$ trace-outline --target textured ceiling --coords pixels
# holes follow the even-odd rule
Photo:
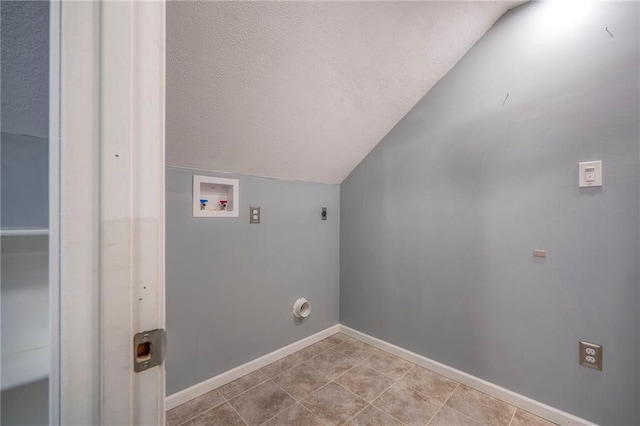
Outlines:
[[[0,112],[2,132],[42,137],[48,137],[49,89],[49,3],[45,1],[0,1],[0,44],[1,108]]]
[[[169,2],[167,6],[167,165],[325,183],[340,183],[384,136],[473,45],[505,11],[523,2]]]

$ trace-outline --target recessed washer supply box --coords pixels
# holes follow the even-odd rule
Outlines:
[[[239,203],[239,181],[236,179],[231,179],[216,177],[193,175],[193,217],[238,217]]]

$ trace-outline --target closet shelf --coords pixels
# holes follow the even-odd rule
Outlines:
[[[17,353],[2,355],[1,360],[2,371],[1,372],[1,389],[4,390],[41,380],[49,377],[49,365],[50,361],[49,346],[46,346]]]
[[[48,228],[5,228],[0,230],[0,236],[41,236],[50,234]]]

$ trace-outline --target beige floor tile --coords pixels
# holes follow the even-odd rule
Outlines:
[[[328,383],[329,379],[324,375],[309,366],[305,362],[293,368],[274,378],[274,382],[284,389],[285,391],[298,400],[303,398]]]
[[[301,425],[318,426],[322,424],[337,425],[347,422],[351,425],[423,425],[428,421],[430,426],[553,426],[553,423],[435,373],[341,333],[337,333],[215,390],[185,403],[166,412],[166,426],[241,425]]]
[[[335,383],[332,382],[313,393],[300,402],[322,421],[331,425],[341,425],[347,421],[368,405],[366,401]]]
[[[337,333],[323,340],[333,345],[337,345],[348,341],[353,341],[354,339],[342,333]]]
[[[290,426],[294,425],[307,426],[321,426],[324,424],[300,404],[296,403],[262,425],[267,426]]]
[[[400,384],[396,384],[373,402],[375,406],[399,420],[406,425],[425,425],[441,407],[442,403],[426,396],[412,389],[406,387]]]
[[[371,402],[380,395],[392,385],[394,381],[388,377],[370,368],[360,365],[350,370],[338,377],[335,381],[360,396],[367,401]]]
[[[407,386],[420,392],[427,396],[442,402],[446,401],[455,389],[458,384],[454,381],[447,378],[436,373],[421,367],[415,366],[399,381]]]
[[[511,426],[551,426],[555,425],[555,424],[525,411],[517,409],[512,421],[511,422]]]
[[[437,413],[434,417],[427,425],[431,426],[482,426],[482,424],[444,405]]]
[[[259,371],[255,371],[223,386],[218,389],[222,395],[227,399],[229,399],[255,386],[268,380],[268,377],[267,377]]]
[[[359,362],[345,355],[332,350],[328,350],[313,358],[306,361],[306,364],[317,370],[332,379],[333,379],[355,366]]]
[[[364,362],[365,365],[378,371],[396,380],[412,368],[414,364],[396,356],[383,351],[375,351],[377,352]]]
[[[297,352],[304,360],[312,358],[325,351],[335,346],[335,345],[325,340],[322,340],[303,349]]]
[[[204,413],[193,419],[182,425],[184,426],[246,426],[245,422],[244,422],[227,402]]]
[[[370,405],[346,424],[350,426],[393,426],[395,425],[402,426],[402,424],[392,417],[375,407]]]
[[[335,350],[348,356],[358,361],[361,361],[372,356],[376,352],[375,348],[360,341],[354,339],[349,341],[344,342],[334,348]]]
[[[446,405],[486,425],[494,425],[498,426],[503,425],[509,425],[516,408],[506,403],[481,392],[470,388],[464,385],[460,385],[447,401]]]
[[[303,355],[298,352],[292,354],[270,364],[262,368],[260,371],[267,376],[271,378],[276,376],[289,369],[301,363],[304,359]]]
[[[274,416],[289,406],[295,403],[295,400],[288,395],[272,381],[268,381],[228,401],[249,426],[258,425]]]
[[[217,390],[215,390],[199,397],[184,403],[166,412],[166,426],[176,426],[214,407],[223,403],[224,399]]]

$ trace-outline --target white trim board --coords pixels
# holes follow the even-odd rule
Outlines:
[[[392,344],[343,325],[339,325],[339,331],[347,335],[404,359],[417,365],[423,367],[482,392],[557,424],[565,426],[574,425],[596,426],[595,424],[532,399],[496,385],[484,380]]]
[[[207,393],[278,360],[339,332],[341,327],[337,324],[326,329],[251,361],[206,380],[174,394],[167,396],[166,401],[166,411],[174,408],[184,403]]]

